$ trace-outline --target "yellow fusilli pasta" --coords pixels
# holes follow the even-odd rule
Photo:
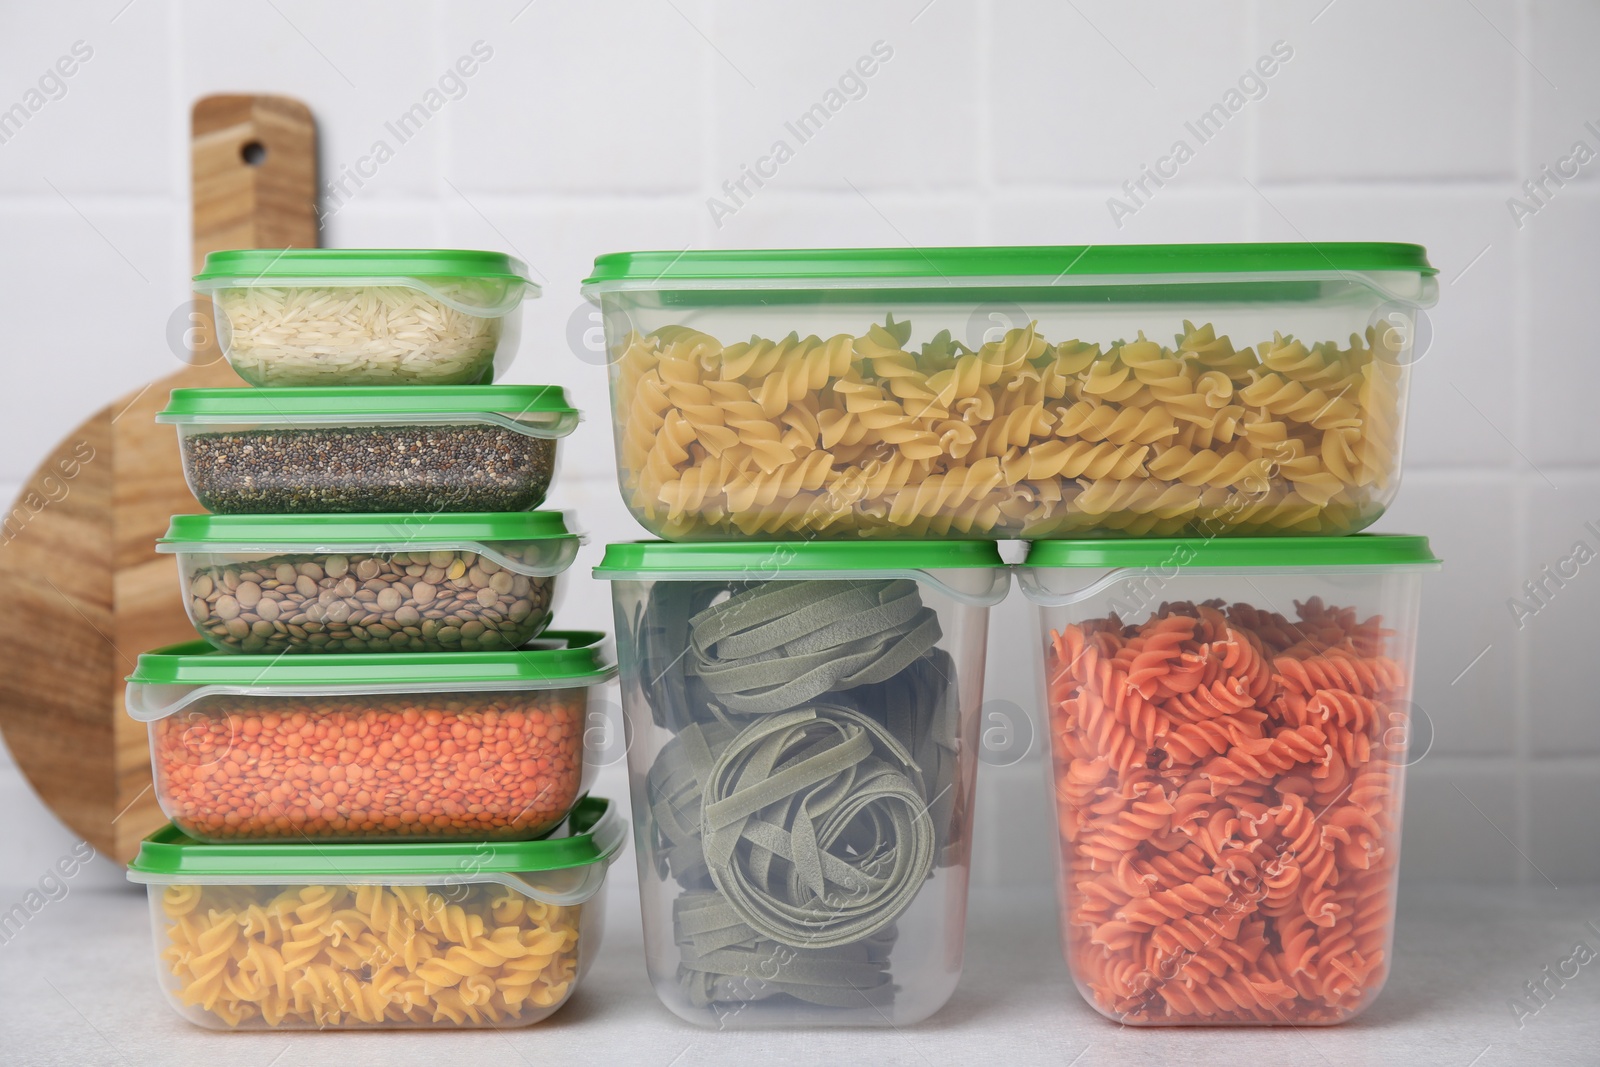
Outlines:
[[[549,905],[497,884],[473,884],[440,887],[395,885],[275,886],[169,885],[161,891],[159,906],[167,941],[160,954],[174,995],[187,1014],[206,1013],[200,1021],[229,1028],[283,1028],[519,1025],[536,1021],[564,1002],[577,976],[581,906]]]
[[[912,352],[910,323],[890,318],[857,336],[758,338],[725,346],[704,332],[677,325],[625,338],[615,367],[619,462],[628,505],[650,529],[670,537],[944,535],[1032,538],[1110,532],[1138,535],[1350,532],[1371,523],[1387,504],[1397,472],[1404,386],[1403,368],[1378,331],[1351,337],[1346,347],[1279,334],[1253,347],[1237,348],[1211,326],[1186,323],[1170,348],[1142,335],[1104,347],[1077,339],[1050,343],[1032,322],[972,350],[941,333]]]

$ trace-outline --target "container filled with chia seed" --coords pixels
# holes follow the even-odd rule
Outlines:
[[[177,426],[187,482],[202,506],[219,514],[371,513],[382,512],[517,512],[542,504],[554,473],[557,440],[572,432],[581,417],[560,387],[517,385],[431,387],[399,386],[176,390],[156,421]]]
[[[571,565],[580,543],[560,512],[535,511],[510,513],[250,515],[175,515],[157,551],[176,554],[185,605],[198,634],[220,650],[249,653],[490,651],[517,648],[544,629],[550,618],[557,576]]]

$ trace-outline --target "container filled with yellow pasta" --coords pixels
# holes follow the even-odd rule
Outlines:
[[[1009,589],[1010,577],[993,542],[816,542],[761,544],[610,544],[595,576],[611,581],[616,620],[648,970],[662,1003],[683,1019],[717,1029],[799,1026],[901,1026],[937,1012],[953,991],[961,972],[988,611]]]
[[[1419,245],[1347,243],[651,252],[599,256],[584,291],[602,310],[622,494],[635,517],[654,534],[676,540],[823,538],[1023,538],[1345,534],[1379,518],[1397,490],[1410,365],[1428,349],[1425,310],[1436,301],[1436,273]]]
[[[131,880],[148,886],[159,979],[171,1005],[190,1022],[216,1030],[518,1027],[542,1021],[567,1002],[599,947],[606,871],[627,837],[625,820],[603,799],[589,798],[579,802],[561,831],[541,841],[389,844],[261,843],[200,844],[168,825],[145,840],[128,872]]]
[[[1312,1025],[1344,1022],[1374,1002],[1391,970],[1404,769],[1423,754],[1409,744],[1422,722],[1410,700],[1422,574],[1439,566],[1424,537],[1361,534],[1352,537],[1037,541],[1017,574],[1025,594],[1039,606],[1041,676],[1058,821],[1061,934],[1067,963],[1083,997],[1102,1014],[1125,1025]]]

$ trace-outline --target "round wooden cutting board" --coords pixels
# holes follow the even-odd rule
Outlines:
[[[128,863],[141,839],[164,821],[152,791],[146,728],[123,711],[123,680],[140,652],[196,636],[183,611],[172,561],[153,550],[173,514],[201,510],[184,483],[176,434],[153,421],[173,388],[243,386],[211,340],[208,301],[196,302],[188,366],[96,412],[60,441],[0,519],[0,597],[9,607],[0,617],[0,728],[17,764],[47,806],[101,853]],[[221,95],[200,99],[192,111],[193,266],[198,271],[207,252],[221,249],[318,246],[316,132],[311,112],[299,101],[277,96]]]

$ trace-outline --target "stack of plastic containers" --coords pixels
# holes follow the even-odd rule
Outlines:
[[[1128,1023],[1305,1023],[1342,1021],[1372,1000],[1388,971],[1419,572],[1435,564],[1424,539],[1354,535],[1379,517],[1397,490],[1407,388],[1419,312],[1436,298],[1434,271],[1416,245],[1304,244],[624,253],[600,257],[585,288],[605,320],[621,490],[634,516],[669,543],[611,546],[598,573],[614,582],[649,968],[661,998],[681,1016],[712,1025],[913,1022],[939,1008],[959,974],[985,614],[1007,581],[988,538],[1032,541],[1021,584],[1040,605],[1039,659],[1058,814],[1063,947],[1082,994],[1105,1015]]]
[[[916,356],[894,350],[905,325],[892,321],[856,338],[890,309],[869,287],[841,304],[820,294],[804,253],[694,253],[603,256],[585,289],[604,309],[621,486],[630,510],[663,541],[610,545],[596,575],[612,582],[619,641],[648,968],[660,999],[679,1016],[706,1026],[903,1025],[926,1018],[946,1003],[961,973],[988,613],[1011,581],[989,531],[968,520],[934,469],[953,460],[956,439],[918,431],[902,405],[929,401],[895,397],[863,378],[869,344],[880,344],[886,374],[916,376]],[[903,521],[895,497],[926,495],[925,505]]]
[[[176,516],[159,549],[175,554],[185,604],[201,640],[141,655],[127,691],[128,712],[148,724],[156,797],[173,824],[144,842],[129,877],[148,884],[162,987],[185,1018],[215,1028],[284,1028],[516,1026],[544,1019],[570,996],[600,938],[599,890],[626,831],[607,801],[584,798],[583,725],[592,689],[614,677],[601,634],[549,631],[555,582],[579,546],[561,513],[538,511],[554,471],[556,443],[578,420],[560,388],[491,385],[514,353],[522,298],[538,293],[516,260],[493,252],[260,249],[213,254],[195,284],[214,293],[223,352],[254,389],[177,390],[159,420],[177,425],[188,484],[212,514]]]

